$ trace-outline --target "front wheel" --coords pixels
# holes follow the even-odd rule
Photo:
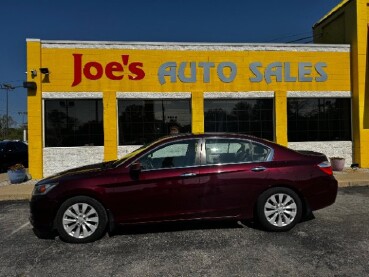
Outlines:
[[[105,233],[108,220],[107,214],[105,208],[95,199],[85,196],[78,196],[69,199],[64,202],[59,209],[56,218],[56,227],[61,238],[63,240],[67,242],[80,243],[92,242],[102,237]]]
[[[257,217],[260,223],[266,230],[273,231],[287,231],[291,229],[301,220],[302,212],[302,205],[301,201],[299,197],[295,192],[290,189],[281,187],[277,187],[269,189],[260,195],[257,202]]]

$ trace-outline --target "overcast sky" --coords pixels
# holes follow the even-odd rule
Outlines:
[[[338,0],[312,0],[308,1],[292,0],[261,0],[257,1],[237,0],[125,0],[90,0],[86,1],[68,0],[51,1],[41,0],[0,0],[1,13],[0,18],[1,33],[0,54],[0,84],[9,83],[15,86],[21,86],[26,77],[25,73],[26,65],[26,38],[36,38],[44,40],[81,40],[104,41],[138,41],[171,42],[242,42],[246,43],[261,42],[277,43],[284,42],[307,43],[312,41],[312,25],[342,1]],[[9,93],[9,114],[21,124],[23,117],[17,113],[27,111],[26,102],[26,89],[18,88]],[[6,114],[6,90],[0,90],[0,115]]]

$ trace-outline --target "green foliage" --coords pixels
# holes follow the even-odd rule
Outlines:
[[[23,127],[16,127],[16,122],[10,115],[8,118],[8,129],[6,129],[6,120],[7,116],[6,115],[2,115],[1,117],[0,115],[0,140],[23,140]]]

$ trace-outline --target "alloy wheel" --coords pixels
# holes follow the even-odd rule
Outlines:
[[[67,208],[63,215],[62,221],[63,227],[65,231],[68,235],[77,239],[81,239],[86,238],[90,236],[95,232],[99,225],[99,217],[97,211],[90,205],[86,203],[76,203]]]
[[[290,195],[283,193],[278,193],[270,196],[265,203],[264,208],[264,214],[268,222],[274,226],[278,227],[282,227],[287,226],[293,222],[296,216],[297,212],[297,205],[294,199]]]

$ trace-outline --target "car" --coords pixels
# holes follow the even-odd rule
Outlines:
[[[28,145],[24,142],[16,140],[3,140],[5,141],[0,141],[0,173],[3,172],[7,171],[8,168],[16,164],[21,164],[25,167],[28,167]]]
[[[68,170],[46,178],[35,184],[30,203],[30,218],[35,234],[41,238],[55,232],[64,241],[74,243],[92,242],[102,237],[107,231],[111,232],[116,225],[144,224],[159,222],[197,220],[247,220],[256,219],[261,227],[269,231],[288,231],[313,211],[333,204],[336,198],[338,185],[326,156],[320,153],[308,151],[296,151],[266,140],[246,135],[218,133],[214,134],[180,134],[162,138],[142,147],[120,159]]]

